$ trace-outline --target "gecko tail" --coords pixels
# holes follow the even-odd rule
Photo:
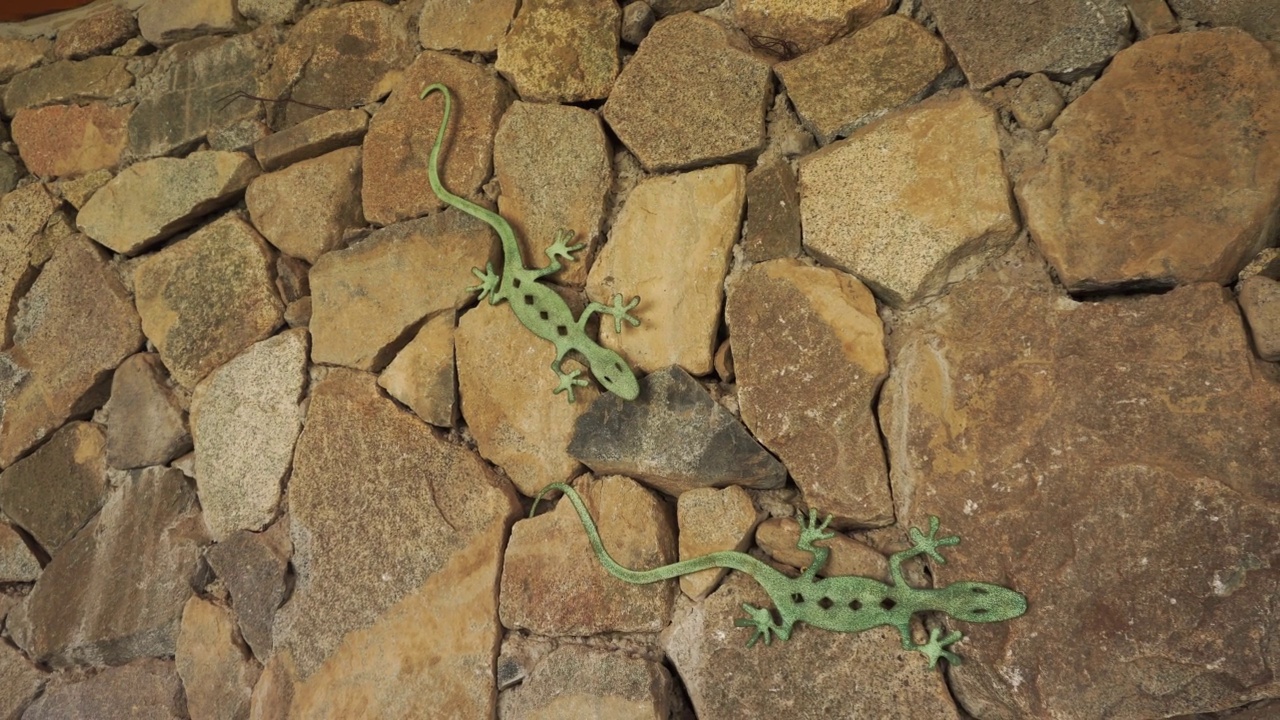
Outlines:
[[[485,222],[501,232],[499,224],[508,227],[504,219],[483,207],[452,193],[443,186],[439,172],[439,156],[443,146],[452,111],[452,95],[447,86],[442,83],[434,83],[425,87],[420,94],[420,99],[424,100],[430,94],[437,91],[442,94],[444,103],[441,121],[437,136],[430,153],[427,169],[430,186],[438,198],[445,203]]]

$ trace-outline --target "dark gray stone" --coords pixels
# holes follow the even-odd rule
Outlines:
[[[102,505],[107,489],[105,454],[106,440],[100,427],[92,423],[76,422],[63,427],[44,445],[0,474],[0,510],[35,538],[46,551],[53,554],[77,532]]]
[[[122,667],[112,668],[84,680],[52,683],[43,695],[32,704],[22,716],[22,720],[98,720],[106,718],[127,718],[131,720],[180,720],[188,717],[182,685],[172,660],[145,659]]]
[[[226,540],[211,547],[206,554],[206,558],[214,572],[223,582],[230,593],[241,633],[256,657],[264,663],[270,658],[273,649],[272,628],[276,612],[287,594],[286,579],[287,567],[292,550],[286,525],[282,520],[260,534],[242,530],[231,534]]]
[[[801,248],[801,227],[800,206],[796,177],[787,161],[780,157],[773,157],[758,166],[747,175],[747,216],[743,250],[748,261],[757,263],[773,259],[798,256]]]

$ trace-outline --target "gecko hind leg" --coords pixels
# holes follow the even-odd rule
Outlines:
[[[763,638],[766,645],[771,645],[773,633],[783,640],[788,640],[791,632],[790,624],[782,625],[776,623],[772,614],[768,609],[755,607],[747,603],[743,603],[742,608],[748,613],[749,617],[735,619],[735,626],[742,627],[755,627],[755,632],[745,645],[751,648],[759,639]]]
[[[812,581],[816,579],[817,574],[826,564],[830,556],[830,548],[815,546],[815,542],[834,538],[836,533],[826,530],[833,517],[829,514],[819,523],[816,509],[810,509],[807,516],[801,511],[797,510],[796,518],[802,528],[796,545],[800,550],[808,552],[813,556],[813,560],[803,573],[802,578]]]
[[[639,304],[640,299],[637,295],[627,304],[623,306],[621,294],[614,294],[612,306],[596,302],[590,302],[584,309],[577,322],[578,328],[583,329],[591,315],[597,313],[610,315],[614,320],[616,333],[622,333],[622,324],[624,320],[634,327],[640,325],[640,320],[628,312]]]
[[[500,282],[500,276],[495,273],[493,269],[492,263],[487,263],[485,272],[477,268],[472,268],[472,273],[482,282],[478,285],[465,288],[469,292],[479,291],[479,300],[483,300],[486,296],[490,296],[490,300],[491,304],[496,304],[502,300],[497,290]]]
[[[572,253],[579,251],[586,247],[585,243],[570,245],[566,244],[574,237],[574,232],[567,229],[561,229],[556,231],[554,236],[552,245],[546,248],[545,252],[551,262],[556,264],[561,258],[568,262],[574,260]]]
[[[902,637],[904,649],[922,652],[929,660],[929,668],[932,669],[936,666],[939,659],[945,659],[952,664],[961,664],[961,658],[945,648],[961,640],[963,636],[961,632],[954,631],[940,638],[941,631],[938,627],[930,630],[929,639],[924,645],[917,645],[912,638],[908,621],[905,621],[897,627]]]
[[[558,386],[553,390],[553,394],[558,394],[567,391],[568,403],[575,403],[574,387],[581,387],[589,385],[588,380],[577,378],[581,374],[581,370],[575,369],[568,372],[564,372],[561,366],[563,359],[563,355],[551,363],[551,368],[557,376],[559,380]]]

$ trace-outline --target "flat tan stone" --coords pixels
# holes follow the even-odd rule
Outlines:
[[[494,306],[485,301],[461,316],[455,338],[461,412],[482,456],[503,468],[520,492],[531,496],[550,483],[567,481],[583,468],[568,452],[568,446],[576,420],[583,415],[600,392],[594,385],[575,389],[576,402],[568,403],[564,394],[552,394],[558,383],[550,365],[556,354],[554,345],[531,334],[505,305]],[[590,373],[574,362],[565,363],[563,370],[582,369],[584,377]]]
[[[137,351],[143,341],[137,312],[129,295],[99,248],[80,236],[70,236],[60,243],[25,297],[15,319],[13,345],[0,356],[0,467],[7,467],[70,418],[98,407],[106,400],[111,372],[127,357]]]
[[[12,118],[18,110],[55,103],[79,100],[107,100],[131,87],[135,78],[126,68],[126,59],[114,57],[96,57],[81,61],[59,61],[24,71],[11,80],[4,94],[4,114]]]
[[[492,71],[445,53],[426,51],[404,70],[403,78],[371,122],[364,141],[363,198],[365,217],[374,224],[387,225],[442,209],[446,205],[430,191],[427,163],[442,120],[443,99],[438,92],[424,100],[418,98],[423,88],[438,81],[449,87],[454,98],[453,112],[440,158],[440,176],[444,187],[460,197],[475,199],[480,187],[490,176],[493,138],[499,120],[513,98],[505,83]]]
[[[1035,74],[1023,80],[1012,95],[1011,109],[1015,117],[1023,127],[1037,132],[1048,128],[1065,106],[1065,102],[1058,90],[1044,74]]]
[[[224,540],[235,530],[259,530],[272,521],[277,513],[283,484],[293,460],[295,442],[301,429],[301,411],[299,406],[307,380],[307,331],[291,330],[256,343],[208,375],[194,389],[191,400],[191,428],[196,454],[195,474],[205,521],[215,542]]]
[[[801,160],[799,166],[800,200],[805,249],[823,262],[857,276],[890,306],[901,307],[942,292],[945,287],[1009,246],[1019,228],[1002,162],[996,112],[975,94],[961,92],[934,98],[892,114]]]
[[[476,283],[470,269],[487,265],[497,244],[488,226],[453,209],[432,216],[383,228],[351,247],[322,255],[309,274],[313,305],[311,322],[313,362],[346,366],[364,370],[381,370],[391,359],[407,335],[423,319],[442,310],[461,308],[473,295],[465,289]]]
[[[0,687],[6,691],[0,694],[0,716],[8,718],[20,718],[24,710],[40,692],[46,682],[47,674],[25,658],[19,650],[7,644],[0,644]]]
[[[78,21],[59,31],[53,48],[55,55],[62,59],[77,59],[105,53],[121,45],[138,32],[138,24],[133,13],[123,6],[110,5],[100,12]]]
[[[758,439],[781,459],[803,493],[807,505],[835,516],[836,526],[883,526],[894,518],[884,455],[872,406],[889,368],[884,350],[884,330],[871,292],[854,278],[833,269],[810,267],[795,259],[758,263],[736,279],[726,309],[742,418]]]
[[[82,208],[97,190],[101,189],[114,175],[110,170],[101,169],[73,179],[67,179],[57,183],[58,191],[65,200],[78,210]]]
[[[578,102],[606,98],[620,67],[618,51],[621,11],[614,0],[522,0],[511,27],[498,43],[496,68],[512,85],[522,99],[532,102]]]
[[[581,523],[571,504],[563,498],[551,512],[514,524],[503,562],[500,614],[504,627],[555,636],[576,636],[607,632],[655,632],[666,626],[672,613],[675,585],[671,580],[645,585],[632,585],[610,575],[595,557]],[[613,476],[596,479],[586,475],[575,484],[597,524],[605,548],[618,564],[635,569],[646,569],[674,562],[676,555],[674,524],[670,511],[658,496],[625,477]]]
[[[852,31],[861,29],[889,11],[893,4],[891,0],[814,0],[798,3],[787,0],[736,0],[733,6],[735,22],[748,36],[774,38],[792,43],[797,54],[809,53]]]
[[[1260,358],[1269,361],[1280,361],[1280,282],[1262,275],[1256,275],[1245,280],[1240,284],[1239,303],[1248,324],[1253,344]]]
[[[192,440],[187,426],[185,407],[173,389],[158,355],[151,353],[140,353],[125,360],[112,376],[111,397],[104,409],[107,415],[106,449],[108,465],[115,468],[126,469],[165,464],[192,449]]]
[[[278,171],[258,176],[246,188],[245,199],[252,221],[265,238],[284,253],[314,264],[322,254],[340,245],[345,233],[364,225],[360,199],[361,171],[361,148],[353,147],[340,149],[313,159],[300,162]]]
[[[700,488],[687,491],[679,496],[677,506],[677,519],[679,527],[679,560],[685,561],[715,552],[731,550],[743,552],[751,545],[752,531],[764,516],[755,507],[751,497],[739,486],[731,486],[723,489]],[[681,576],[679,580],[681,590],[692,599],[699,600],[715,589],[728,572],[726,568],[716,568]]]
[[[202,378],[252,344],[270,335],[282,323],[282,306],[271,280],[272,257],[268,246],[246,221],[229,214],[142,261],[134,272],[135,295],[144,330],[175,380],[186,388],[193,388]]]
[[[710,373],[731,249],[739,234],[739,225],[746,194],[746,171],[742,165],[724,165],[675,175],[647,179],[630,192],[613,226],[610,242],[602,249],[588,276],[587,293],[592,300],[608,304],[616,293],[628,300],[638,295],[642,300],[632,313],[642,321],[638,328],[627,325],[618,334],[611,322],[601,322],[600,335],[601,343],[621,353],[638,370],[651,371],[676,363],[695,376]]]
[[[253,146],[254,154],[264,170],[274,171],[295,163],[323,155],[347,146],[357,144],[365,135],[369,122],[369,114],[361,109],[328,111],[259,140]]]
[[[496,621],[497,583],[503,537],[520,510],[513,490],[472,451],[449,442],[379,392],[372,375],[335,368],[312,389],[306,425],[298,443],[288,494],[297,583],[291,600],[276,614],[275,651],[291,653],[302,679],[313,678],[294,698],[295,712],[304,717],[347,717],[369,711],[378,717],[421,717],[422,703],[444,709],[457,702],[459,718],[491,715],[494,695],[493,665],[500,633]]]
[[[147,658],[118,667],[108,668],[86,679],[80,679],[74,674],[63,675],[48,684],[43,695],[33,703],[22,716],[24,720],[88,720],[92,718],[128,718],[132,720],[184,720],[188,717],[182,684],[171,660]]]
[[[244,153],[206,151],[193,153],[185,158],[158,158],[131,165],[112,179],[88,201],[77,216],[77,225],[82,232],[115,252],[130,255],[137,254],[191,226],[207,214],[235,202],[249,183],[260,171],[253,159]]]
[[[1165,0],[1126,0],[1126,6],[1140,37],[1144,38],[1177,31],[1179,27],[1177,18],[1175,18]]]
[[[37,65],[44,59],[45,54],[53,44],[47,38],[35,38],[30,40],[11,38],[0,38],[0,82],[7,82],[19,73]]]
[[[552,651],[536,666],[527,678],[504,699],[501,716],[526,720],[550,720],[557,718],[607,717],[613,720],[653,720],[669,717],[672,709],[672,680],[667,670],[659,663],[619,652],[579,645],[565,645]]]
[[[248,653],[236,629],[235,615],[230,610],[193,595],[187,602],[183,610],[181,627],[176,646],[175,664],[185,692],[187,710],[193,720],[238,720],[248,716],[250,695],[261,669]]]
[[[568,244],[586,244],[562,270],[548,277],[549,281],[578,286],[584,285],[600,236],[613,176],[611,149],[598,116],[583,109],[556,105],[514,102],[503,116],[494,140],[494,172],[502,190],[498,203],[499,212],[515,228],[527,266],[543,266],[548,262],[544,250],[552,244],[559,230],[571,230],[575,236]]]
[[[3,334],[6,347],[11,337],[12,320],[17,309],[17,304],[32,282],[41,263],[41,233],[60,204],[43,183],[32,183],[0,196],[0,311],[4,324]]]
[[[127,123],[134,106],[109,107],[104,103],[96,102],[85,105],[57,105],[19,111],[12,122],[12,132],[23,162],[32,173],[46,178],[83,175],[98,170],[114,170],[120,164],[128,142]]]
[[[892,109],[918,101],[932,89],[935,82],[950,63],[945,45],[921,25],[900,15],[893,15],[877,20],[861,30],[791,61],[780,63],[773,67],[806,127],[823,145],[850,132]]]
[[[138,27],[143,38],[152,44],[161,46],[207,34],[227,33],[236,31],[238,17],[233,0],[186,0],[182,2],[173,2],[169,0],[152,0],[145,3],[137,13]]]
[[[831,550],[827,564],[818,571],[821,577],[852,576],[869,577],[886,583],[890,582],[888,559],[877,550],[844,534],[836,532],[833,538],[815,544]],[[755,540],[760,548],[776,561],[800,569],[808,568],[813,562],[812,554],[797,547],[801,529],[799,522],[791,518],[774,518],[765,521],[756,528]]]
[[[106,439],[101,426],[85,422],[73,422],[62,427],[34,452],[0,473],[0,510],[28,533],[51,555],[56,554],[102,506],[108,491],[105,456]]]
[[[765,113],[773,91],[769,64],[747,51],[749,46],[716,21],[690,13],[658,21],[618,77],[602,112],[611,128],[648,171],[660,172],[753,158],[765,145]]]
[[[418,24],[420,45],[429,50],[456,50],[466,52],[495,53],[499,42],[506,33],[516,12],[518,0],[426,0],[423,4]]]
[[[1237,29],[1155,36],[1117,55],[1101,78],[1057,118],[1044,162],[1025,173],[1016,190],[1031,235],[1069,291],[1087,291],[1132,286],[1164,286],[1201,281],[1228,282],[1272,237],[1274,209],[1280,201],[1280,68],[1267,47]]]
[[[41,570],[40,563],[27,546],[21,535],[12,526],[0,521],[0,583],[20,583],[36,581]],[[5,687],[2,670],[0,672],[0,688]]]
[[[454,313],[445,311],[427,321],[414,337],[378,377],[378,385],[387,391],[392,397],[406,405],[425,421],[439,427],[454,427],[458,416],[457,376],[454,358],[454,334],[456,318]]]

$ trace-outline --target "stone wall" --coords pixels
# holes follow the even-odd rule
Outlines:
[[[0,29],[0,720],[46,718],[978,718],[1268,718],[1280,710],[1280,305],[1280,10],[1248,0],[724,0],[101,0],[85,8]],[[820,573],[889,579],[887,559],[933,518],[965,541],[906,574],[917,588],[973,580],[1006,585],[1027,597],[1026,615],[989,625],[921,614],[913,634],[959,630],[961,663],[930,664],[889,626],[846,634],[798,624],[790,638],[747,648],[742,606],[775,603],[750,575],[715,569],[647,585],[628,585],[603,569],[568,501],[523,520],[540,488],[572,481],[619,564],[640,570],[721,550],[745,551],[794,576],[814,560],[798,543],[797,510],[831,512],[831,559]],[[541,279],[576,313],[605,307],[586,330],[641,378],[631,402],[589,382],[591,358],[570,353],[557,394],[556,348],[468,288],[505,259],[497,233],[432,193],[427,165],[445,107],[432,82],[449,87],[455,109],[440,156],[444,186],[510,221],[526,268],[559,256],[565,267]]]

